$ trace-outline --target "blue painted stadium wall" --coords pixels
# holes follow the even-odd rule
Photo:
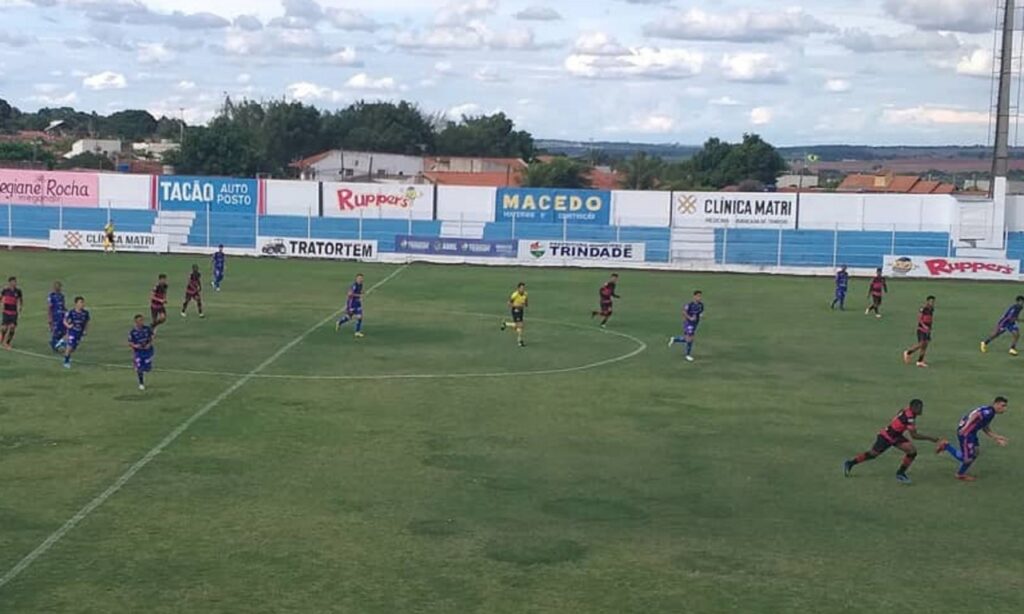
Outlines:
[[[716,229],[716,262],[720,264],[740,264],[774,266],[831,266],[835,264],[845,264],[852,267],[881,267],[884,256],[892,254],[928,256],[949,256],[950,233],[928,232],[883,232],[863,231],[781,230],[781,259],[780,254],[780,230],[732,230]]]

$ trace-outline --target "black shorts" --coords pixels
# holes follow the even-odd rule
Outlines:
[[[613,307],[613,302],[609,301],[601,301],[599,309],[601,313],[611,314]]]
[[[18,323],[18,313],[13,314],[3,313],[2,318],[2,326],[16,326]]]
[[[882,296],[880,295],[871,295],[872,303],[876,307],[881,305],[882,301]]]
[[[112,233],[110,233],[105,235],[106,240],[112,244],[113,244],[115,239],[115,235]]]
[[[158,318],[158,316],[162,315],[166,316],[167,311],[165,306],[157,308],[151,307],[151,316],[154,320]]]
[[[931,333],[918,330],[917,333],[917,338],[919,343],[930,342],[931,338]]]
[[[883,453],[891,447],[899,447],[910,442],[905,437],[901,435],[893,441],[891,442],[879,433],[872,448],[872,451],[879,455]]]
[[[521,308],[511,308],[511,315],[513,322],[518,323],[522,323],[524,320],[525,309]]]

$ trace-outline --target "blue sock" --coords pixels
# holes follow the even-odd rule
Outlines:
[[[338,325],[343,325],[352,319],[347,315],[342,317],[342,318],[338,320]]]
[[[66,364],[70,364],[71,362],[71,357],[70,355],[66,355],[64,359],[64,363]]]
[[[956,461],[962,462],[963,460],[962,456],[959,450],[954,447],[950,444],[947,443],[945,447],[945,451],[951,455]]]
[[[142,371],[138,372],[137,371],[138,381],[140,385],[144,385],[144,375]]]
[[[692,353],[693,346],[693,342],[691,341],[686,343],[686,355],[691,355]]]
[[[356,320],[355,329],[356,332],[361,332],[363,325],[363,320],[364,319],[360,318]]]
[[[961,463],[961,464],[958,470],[958,475],[962,475],[966,474],[972,463]]]

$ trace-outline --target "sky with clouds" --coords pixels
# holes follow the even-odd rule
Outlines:
[[[256,99],[287,98],[335,109],[360,99],[411,100],[428,111],[453,116],[503,111],[539,138],[698,143],[712,135],[732,139],[754,130],[777,144],[970,144],[988,142],[995,0],[818,0],[814,2],[759,0],[293,0],[0,0],[0,95],[22,109],[68,105],[104,113],[138,107],[196,122],[209,120],[225,94]]]

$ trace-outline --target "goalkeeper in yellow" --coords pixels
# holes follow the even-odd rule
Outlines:
[[[110,253],[115,252],[115,229],[112,218],[107,223],[104,228],[104,233],[103,248],[105,253]]]
[[[528,295],[526,289],[526,284],[522,282],[518,284],[517,288],[511,295],[508,304],[511,314],[512,322],[503,321],[501,325],[501,330],[504,331],[511,327],[516,331],[519,347],[525,347],[524,336],[524,320],[525,310],[528,306]]]

